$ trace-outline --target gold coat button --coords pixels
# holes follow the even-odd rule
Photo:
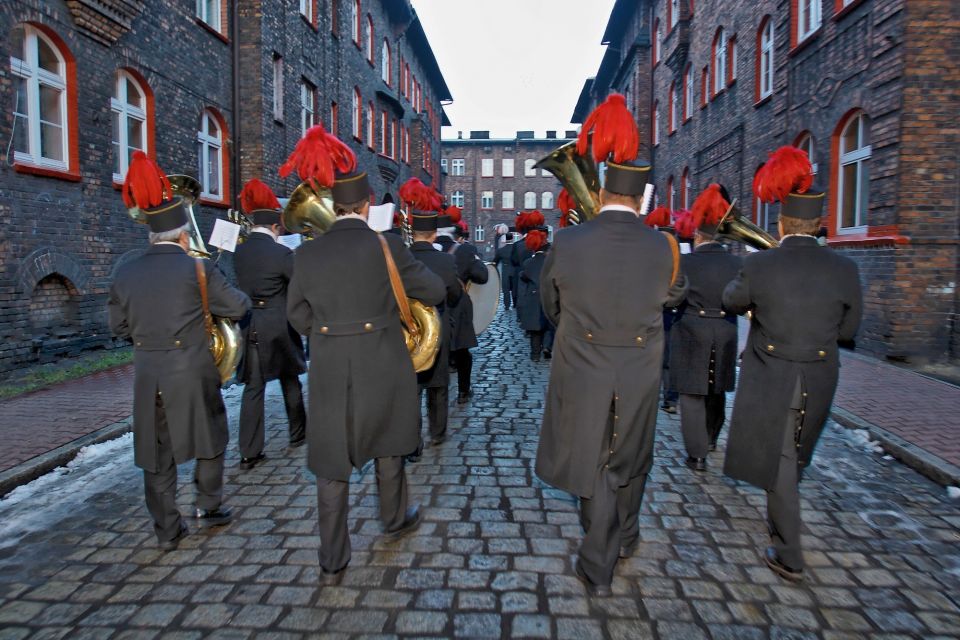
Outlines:
[[[614,450],[612,449],[610,449],[609,452],[610,455],[614,454]]]
[[[824,357],[826,356],[826,352],[824,350],[820,350],[818,353],[818,354],[820,357]]]
[[[175,346],[179,346],[181,345],[181,341],[179,340],[175,340]]]
[[[619,418],[618,414],[617,416],[616,414],[614,417],[615,420],[618,420]]]
[[[138,342],[137,341],[136,346],[142,346],[142,342]]]
[[[613,433],[613,438],[619,437],[618,436],[618,434],[617,433]]]
[[[324,334],[328,333],[329,329],[329,327],[327,326],[323,326],[320,328],[320,332],[323,334]]]
[[[721,317],[725,317],[725,311],[722,311],[721,309],[720,314]]]
[[[593,338],[593,334],[588,332],[586,335],[587,339],[591,339]]]
[[[364,324],[364,329],[367,331],[372,331],[372,330],[374,327],[372,323],[368,322]]]
[[[699,312],[700,317],[701,316],[705,316],[706,315],[706,311],[701,309]]]
[[[643,341],[643,337],[639,336],[636,338],[636,342],[638,343],[642,343]]]
[[[259,306],[264,306],[265,302],[266,301],[261,300],[257,302]]]
[[[770,344],[767,345],[767,350],[770,351],[774,351],[775,348],[774,345]]]
[[[808,393],[807,392],[803,392],[802,395],[802,397],[807,397],[808,395]]]

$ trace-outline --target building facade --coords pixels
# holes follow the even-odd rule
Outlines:
[[[638,110],[640,124],[647,127],[647,142],[660,204],[684,210],[707,184],[720,181],[759,225],[775,232],[779,207],[760,204],[752,197],[752,179],[768,152],[791,143],[807,151],[813,161],[817,186],[829,193],[823,214],[829,245],[858,262],[864,289],[865,315],[857,346],[888,359],[917,362],[960,359],[960,251],[957,244],[960,225],[960,132],[954,122],[960,106],[960,24],[960,4],[947,0],[782,0],[695,2],[691,0],[649,0],[642,2],[616,2],[611,19],[631,15],[630,24],[646,25],[646,36],[609,37],[607,54],[650,74],[649,116]],[[585,114],[610,91],[624,91],[623,81],[603,68],[617,66],[605,59],[596,77],[586,85],[575,115]],[[629,41],[644,49],[632,63],[624,57]]]
[[[534,168],[535,163],[575,137],[577,132],[567,130],[561,138],[556,131],[547,131],[545,138],[536,138],[533,131],[518,131],[516,138],[500,139],[490,138],[489,131],[471,131],[466,139],[461,133],[457,139],[442,140],[442,170],[446,172],[444,193],[448,203],[462,207],[464,218],[471,227],[473,240],[486,259],[492,259],[496,244],[495,225],[502,223],[512,226],[518,213],[524,211],[541,210],[549,226],[557,228],[560,212],[556,205],[562,185],[549,171]]]
[[[393,200],[401,183],[413,175],[440,188],[440,127],[446,121],[442,103],[452,99],[416,13],[408,0],[203,0],[198,2],[170,0],[13,0],[0,4],[0,52],[10,69],[0,75],[0,93],[6,106],[0,118],[0,138],[8,152],[0,170],[0,373],[84,349],[115,346],[106,319],[106,295],[117,267],[143,251],[147,230],[127,216],[119,192],[130,154],[140,148],[170,174],[185,173],[201,180],[202,196],[194,211],[202,234],[207,237],[215,219],[227,214],[245,180],[259,176],[282,197],[296,188],[297,178],[280,179],[276,171],[309,125],[321,122],[352,146],[371,179],[375,201]]]

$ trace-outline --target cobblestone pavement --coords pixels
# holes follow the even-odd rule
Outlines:
[[[4,471],[30,459],[129,417],[131,410],[133,391],[133,364],[114,368],[8,400],[0,401],[0,440],[3,444],[3,453],[0,457],[0,471]]]
[[[239,472],[234,440],[229,449],[226,494],[237,520],[219,531],[191,534],[176,552],[160,554],[143,504],[141,474],[132,464],[130,435],[85,453],[63,473],[52,473],[0,500],[0,638],[283,638],[368,636],[583,638],[943,638],[960,636],[960,502],[950,500],[943,489],[901,465],[864,450],[846,430],[829,429],[802,489],[808,569],[806,582],[798,586],[781,581],[760,563],[766,541],[762,493],[719,476],[722,451],[712,455],[709,473],[697,475],[685,468],[677,418],[661,413],[654,466],[641,516],[641,545],[635,557],[618,565],[611,598],[588,597],[570,567],[581,534],[573,498],[544,486],[531,474],[549,362],[533,364],[526,357],[526,344],[511,318],[501,316],[476,350],[475,398],[468,407],[451,407],[451,438],[409,467],[412,496],[425,506],[425,522],[416,534],[394,543],[380,538],[372,470],[357,475],[351,489],[352,564],[341,586],[318,588],[315,488],[300,453],[287,457],[279,389],[270,386],[268,461],[251,472]],[[185,512],[192,505],[193,490],[186,467],[181,470],[180,503]],[[235,426],[240,390],[226,392],[231,422]]]

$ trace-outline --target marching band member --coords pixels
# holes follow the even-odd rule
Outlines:
[[[679,253],[674,239],[643,224],[638,217],[650,167],[646,162],[635,162],[639,144],[636,123],[621,94],[613,94],[588,117],[578,143],[578,153],[585,154],[594,125],[592,151],[596,161],[607,161],[606,181],[600,192],[600,211],[595,220],[558,232],[541,273],[541,300],[548,319],[558,328],[536,463],[537,475],[549,484],[580,497],[580,514],[585,533],[574,570],[593,594],[608,595],[618,555],[630,556],[639,540],[638,516],[647,475],[652,465],[663,343],[662,310],[665,304],[678,302],[684,294],[683,276],[679,272]]]
[[[231,522],[231,511],[222,505],[224,453],[228,440],[227,418],[220,390],[220,376],[212,356],[204,321],[202,277],[211,314],[238,320],[250,309],[250,301],[244,293],[230,286],[212,261],[194,259],[187,254],[191,226],[182,196],[174,196],[166,176],[143,152],[135,151],[121,191],[127,208],[137,207],[147,217],[150,247],[143,255],[121,266],[111,287],[108,307],[111,330],[119,337],[133,340],[135,369],[133,423],[135,464],[143,469],[146,503],[160,547],[167,552],[176,549],[187,532],[176,501],[177,465],[196,458],[194,481],[196,489],[196,518],[200,527],[223,525]]]
[[[503,298],[504,309],[509,311],[512,306],[517,306],[517,300],[513,297],[514,284],[514,280],[517,276],[516,271],[511,260],[514,241],[513,234],[506,230],[506,225],[498,225],[504,227],[503,233],[498,233],[498,238],[501,234],[504,239],[504,244],[497,249],[494,260],[494,264],[500,268],[501,274],[501,283]]]
[[[347,525],[350,472],[374,458],[379,496],[380,519],[388,536],[396,537],[414,530],[421,520],[418,506],[409,508],[404,456],[418,449],[419,437],[416,376],[405,341],[397,303],[391,286],[383,240],[408,296],[432,306],[441,303],[445,294],[444,282],[410,254],[397,234],[378,234],[367,225],[370,189],[366,173],[357,169],[354,153],[320,125],[309,129],[280,171],[286,176],[296,167],[302,179],[331,188],[337,219],[325,234],[301,246],[294,255],[294,273],[288,289],[287,310],[290,322],[302,335],[310,335],[311,361],[308,377],[310,399],[307,425],[308,467],[317,477],[321,579],[324,584],[339,584],[352,555]]]
[[[529,212],[522,212],[517,215],[515,221],[518,237],[512,245],[510,256],[511,264],[515,274],[513,285],[512,294],[515,300],[519,300],[520,290],[520,281],[519,276],[524,264],[533,254],[525,245],[525,235],[529,229],[538,224],[542,224],[545,220],[542,214],[538,210]],[[515,305],[518,323],[520,320],[520,309]]]
[[[819,228],[824,193],[811,189],[813,170],[805,153],[793,147],[781,147],[757,173],[753,193],[764,202],[780,201],[780,247],[747,256],[738,276],[725,288],[722,305],[736,314],[753,312],[732,417],[723,473],[768,491],[768,524],[772,545],[765,550],[765,561],[770,569],[787,580],[801,580],[804,566],[800,536],[801,522],[798,485],[803,469],[809,465],[830,409],[839,375],[838,343],[852,342],[862,317],[862,295],[856,262],[819,245],[814,236]]]
[[[239,425],[240,468],[249,470],[266,458],[263,452],[265,436],[264,411],[264,394],[266,382],[279,379],[289,426],[289,448],[297,448],[305,442],[306,416],[299,377],[306,369],[302,339],[288,323],[286,313],[287,288],[293,271],[293,251],[276,241],[282,233],[280,204],[270,187],[258,179],[251,179],[240,193],[241,206],[254,225],[248,239],[236,248],[234,263],[238,287],[252,299],[251,317],[244,331],[245,348],[237,379],[245,385],[242,396]]]
[[[720,184],[712,184],[694,201],[691,211],[694,234],[694,252],[681,256],[681,267],[688,284],[686,302],[670,330],[670,355],[671,388],[678,392],[682,434],[687,454],[686,465],[696,471],[705,472],[708,449],[713,451],[725,418],[726,392],[734,389],[736,378],[737,316],[722,309],[722,295],[727,284],[735,278],[741,267],[741,259],[727,251],[725,246],[714,240],[718,224],[730,209],[729,195]]]
[[[678,306],[665,307],[663,311],[664,347],[661,388],[662,388],[662,403],[660,408],[667,414],[677,414],[677,406],[678,394],[672,387],[670,374],[671,334],[672,325],[678,317],[683,305]],[[657,207],[647,215],[644,221],[648,226],[652,226],[672,235],[680,241],[677,237],[676,229],[671,226],[673,215],[668,207],[662,205]]]
[[[519,275],[521,284],[518,308],[521,326],[528,334],[531,348],[530,357],[535,363],[541,360],[541,353],[545,359],[551,359],[555,330],[553,326],[544,314],[540,299],[540,278],[549,247],[546,227],[539,226],[528,231],[524,241],[528,250],[532,251],[533,255],[525,261]]]

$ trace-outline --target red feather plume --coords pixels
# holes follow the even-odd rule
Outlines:
[[[302,180],[314,182],[316,186],[331,188],[334,183],[336,172],[347,173],[356,170],[356,157],[353,151],[335,136],[327,132],[321,123],[310,128],[298,142],[294,150],[279,170],[280,177],[288,177],[295,169]]]
[[[399,194],[403,202],[420,211],[440,211],[442,204],[442,196],[433,189],[425,184],[417,178],[410,178],[399,188]]]
[[[753,184],[754,193],[762,202],[770,203],[777,201],[784,202],[790,193],[804,193],[809,189],[813,181],[812,165],[806,152],[795,147],[787,145],[781,147],[769,155],[767,162],[757,171]]]
[[[721,192],[721,188],[719,184],[713,183],[708,186],[695,200],[690,210],[693,219],[698,229],[702,224],[714,225],[718,224],[726,213],[729,208],[729,204],[724,198]]]
[[[576,211],[577,205],[573,198],[565,188],[560,191],[557,201],[557,207],[565,214],[572,209]]]
[[[545,225],[545,217],[539,210],[535,210],[527,214],[526,221],[526,229],[531,229],[535,227]]]
[[[679,238],[686,239],[693,238],[694,234],[699,227],[699,225],[694,218],[693,214],[688,210],[681,210],[676,213],[674,221],[674,228]]]
[[[528,232],[525,238],[525,245],[530,251],[535,252],[544,246],[547,242],[547,232],[535,229]]]
[[[586,155],[590,140],[589,133],[593,131],[592,150],[594,159],[598,162],[605,161],[612,153],[614,161],[620,163],[635,160],[639,150],[639,135],[636,122],[626,105],[625,96],[615,93],[608,96],[605,101],[592,111],[584,123],[578,138],[577,151],[579,155]]]
[[[275,210],[280,208],[280,203],[271,188],[260,180],[256,178],[247,181],[239,195],[241,207],[248,214],[254,210],[265,209]]]
[[[454,205],[449,205],[445,211],[445,215],[449,216],[454,224],[459,224],[462,220],[462,212],[461,208]]]
[[[663,205],[656,208],[647,215],[644,221],[648,226],[655,227],[667,227],[670,225],[671,217],[671,210],[666,206]]]
[[[465,234],[469,232],[469,227],[465,220],[460,220],[454,224]]]
[[[518,232],[524,233],[528,228],[527,220],[530,214],[527,212],[521,212],[516,216],[515,221],[515,226]]]
[[[132,154],[130,163],[121,192],[125,205],[129,208],[135,208],[146,209],[158,206],[172,197],[172,187],[166,175],[158,165],[143,152],[138,150]]]

